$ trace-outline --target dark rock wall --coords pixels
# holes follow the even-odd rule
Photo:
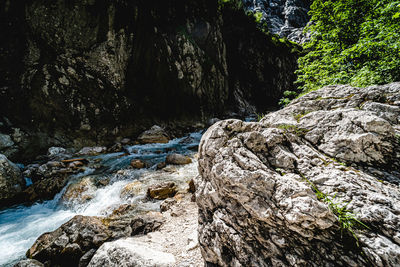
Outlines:
[[[134,135],[156,122],[192,122],[214,116],[220,116],[228,111],[245,112],[263,111],[277,102],[283,91],[292,89],[297,56],[284,44],[274,44],[269,36],[260,32],[251,18],[242,12],[230,13],[222,9],[218,1],[154,1],[94,0],[80,1],[68,0],[52,1],[48,0],[12,1],[0,0],[0,20],[3,37],[0,42],[0,132],[11,136],[17,147],[10,152],[0,151],[13,159],[21,155],[21,150],[25,156],[37,153],[50,145],[80,146],[111,142],[118,136]],[[17,143],[14,136],[17,130],[20,139]]]

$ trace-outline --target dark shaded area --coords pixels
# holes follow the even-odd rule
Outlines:
[[[186,129],[196,123],[216,116],[223,118],[234,112],[243,115],[276,107],[283,91],[292,89],[297,56],[286,44],[273,42],[271,36],[263,33],[257,28],[254,20],[242,11],[234,11],[221,7],[218,1],[205,0],[197,1],[162,1],[157,3],[141,0],[132,1],[100,0],[77,1],[73,0],[55,1],[46,0],[14,1],[0,0],[0,8],[2,36],[0,43],[0,132],[10,136],[15,145],[0,150],[12,159],[25,159],[44,152],[51,145],[80,147],[90,145],[111,143],[118,137],[133,136],[156,123],[172,128]]]

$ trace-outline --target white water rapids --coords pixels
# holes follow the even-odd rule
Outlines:
[[[83,173],[76,175],[70,179],[71,183],[90,175],[105,176],[110,177],[110,183],[106,186],[93,189],[93,198],[87,202],[68,206],[62,205],[60,200],[68,185],[52,200],[38,203],[28,206],[21,205],[0,211],[0,266],[11,266],[24,257],[26,252],[41,234],[57,229],[61,225],[76,215],[100,216],[109,214],[113,208],[128,202],[138,202],[143,210],[156,210],[159,206],[159,202],[146,202],[143,195],[129,200],[121,198],[121,190],[129,183],[138,179],[146,185],[162,181],[166,176],[169,181],[175,181],[178,185],[183,183],[189,177],[197,176],[196,162],[180,167],[174,172],[162,177],[155,170],[155,165],[164,160],[168,153],[193,154],[190,150],[197,146],[201,137],[201,132],[196,132],[187,137],[172,140],[166,144],[136,145],[125,148],[130,154],[124,157],[122,153],[106,154],[90,158],[90,160],[96,160],[100,162],[102,167],[101,171],[89,168]],[[131,159],[141,159],[153,166],[144,170],[127,170]]]

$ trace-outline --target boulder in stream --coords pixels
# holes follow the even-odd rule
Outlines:
[[[161,200],[164,199],[171,197],[173,197],[177,192],[177,188],[174,182],[166,182],[164,183],[158,184],[150,186],[147,191],[147,196],[153,199]]]
[[[259,122],[255,123],[232,120],[221,121],[211,127],[203,136],[199,151],[199,175],[196,181],[196,201],[199,207],[199,241],[205,262],[210,266],[400,266],[400,82],[386,85],[357,88],[346,86],[329,86],[301,97],[283,109],[267,115]]]
[[[7,205],[10,201],[14,201],[14,198],[19,194],[20,194],[25,187],[25,182],[18,166],[13,163],[4,155],[0,154],[0,206]]]
[[[167,155],[166,159],[166,163],[168,164],[179,165],[184,165],[192,163],[192,161],[190,157],[183,155],[175,153]]]
[[[78,266],[79,262],[89,262],[94,253],[104,242],[139,234],[145,234],[159,228],[163,222],[162,218],[153,213],[141,214],[135,214],[135,207],[130,205],[123,205],[113,213],[107,217],[101,218],[101,217],[77,215],[54,231],[42,234],[35,242],[31,248],[27,251],[26,256],[37,260],[51,266]]]
[[[144,144],[153,143],[168,143],[170,139],[170,138],[163,128],[159,127],[161,126],[154,125],[148,130],[147,130],[141,134],[139,136],[137,139],[140,143]]]
[[[133,159],[130,163],[131,166],[136,169],[141,169],[146,167],[146,165],[142,160],[138,159]]]

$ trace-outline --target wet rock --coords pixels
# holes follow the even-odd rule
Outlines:
[[[137,181],[130,183],[125,186],[124,187],[121,191],[121,198],[128,198],[133,197],[138,195],[142,192],[144,191],[143,186],[143,185],[140,181]]]
[[[183,155],[174,153],[172,154],[167,155],[166,159],[166,163],[168,164],[179,165],[183,165],[192,163],[192,161],[190,157]]]
[[[22,174],[18,166],[13,163],[4,155],[0,154],[0,207],[14,201],[18,194],[20,194],[25,187],[25,182],[22,176]]]
[[[140,143],[144,144],[153,143],[168,143],[170,139],[168,135],[162,127],[155,125],[148,130],[147,130],[141,134],[139,136],[137,139]]]
[[[78,266],[79,262],[87,262],[91,256],[90,254],[105,242],[138,234],[144,234],[156,230],[162,225],[163,221],[161,217],[151,213],[139,215],[135,215],[135,207],[131,205],[125,205],[106,218],[77,215],[54,231],[41,235],[27,252],[27,257],[32,258],[53,266]]]
[[[105,147],[84,147],[76,154],[81,155],[88,155],[93,156],[98,155],[107,151],[107,148]]]
[[[20,261],[12,267],[44,267],[45,265],[38,261],[33,259],[25,259]]]
[[[147,191],[147,196],[153,199],[157,199],[160,200],[172,197],[177,193],[177,189],[175,183],[171,182],[167,182],[165,183],[154,185],[149,187]]]
[[[78,182],[73,184],[69,185],[62,197],[61,200],[62,200],[62,204],[68,206],[74,206],[78,204],[83,204],[87,202],[93,198],[95,193],[96,186],[95,185],[94,178],[90,177],[85,177]]]
[[[111,147],[107,149],[107,152],[112,153],[116,152],[120,152],[124,150],[122,149],[124,149],[122,144],[121,143],[117,143],[115,144]]]
[[[146,167],[146,165],[142,160],[138,159],[135,159],[131,161],[130,164],[133,168],[137,169],[141,169]]]
[[[88,266],[92,267],[97,266],[141,266],[145,267],[156,266],[171,266],[175,263],[175,259],[172,254],[163,252],[150,247],[147,243],[137,241],[128,238],[105,243],[101,246],[93,257]]]
[[[337,266],[396,266],[400,264],[400,193],[399,189],[400,145],[398,140],[400,111],[396,103],[400,103],[400,82],[386,85],[357,88],[346,86],[329,86],[301,97],[283,109],[267,115],[258,123],[248,123],[237,120],[221,121],[210,128],[203,136],[200,146],[199,170],[200,174],[196,179],[196,201],[199,208],[199,240],[203,256],[208,265],[229,266]],[[339,221],[338,216],[347,223],[354,223],[350,232]],[[345,220],[343,215],[353,216],[367,227],[360,225],[354,220]],[[342,214],[333,203],[350,211]],[[316,194],[316,187],[320,193]]]
[[[101,219],[96,217],[91,217],[78,215],[54,231],[49,233],[45,233],[38,238],[34,244],[27,252],[27,257],[30,258],[36,259],[43,262],[51,262],[52,266],[58,264],[62,266],[77,266],[80,258],[88,251],[94,247],[98,247],[111,237],[111,233]]]

